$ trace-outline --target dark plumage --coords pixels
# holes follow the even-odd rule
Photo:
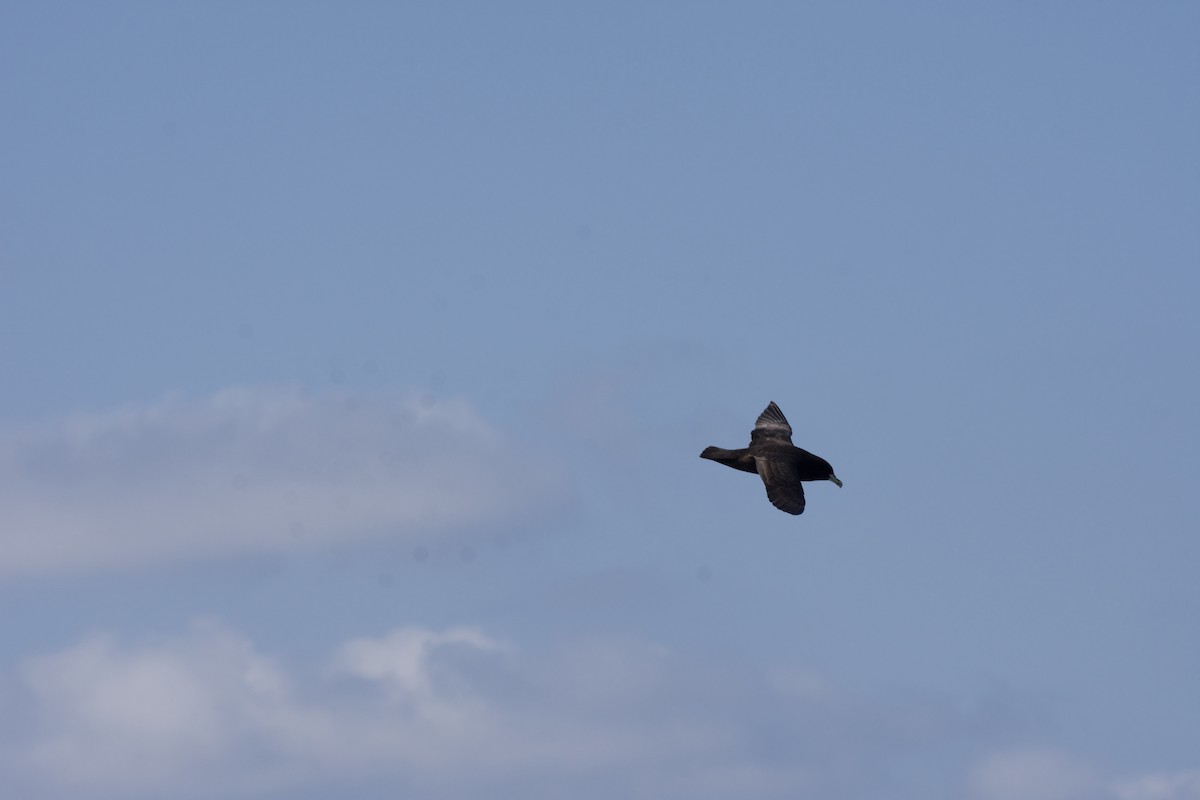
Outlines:
[[[841,488],[842,484],[828,461],[791,444],[792,429],[778,406],[772,401],[759,417],[751,434],[750,447],[737,450],[730,450],[709,446],[701,454],[702,458],[713,460],[739,470],[756,473],[763,479],[770,503],[789,514],[800,515],[806,507],[802,481],[829,480]]]

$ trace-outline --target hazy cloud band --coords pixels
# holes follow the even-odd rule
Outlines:
[[[149,406],[79,416],[35,428],[0,431],[0,575],[42,574],[309,548],[373,537],[421,537],[512,523],[559,503],[566,487],[560,472],[490,427],[466,402],[342,394],[313,395],[294,389],[229,389],[202,400],[171,398]]]

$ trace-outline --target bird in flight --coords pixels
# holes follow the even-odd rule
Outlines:
[[[792,430],[787,420],[777,405],[772,401],[758,418],[752,433],[749,448],[729,450],[712,446],[706,448],[699,457],[716,461],[732,468],[758,474],[764,482],[769,500],[778,509],[797,516],[805,510],[805,500],[802,481],[829,480],[841,488],[842,482],[826,460],[793,445],[791,440]]]

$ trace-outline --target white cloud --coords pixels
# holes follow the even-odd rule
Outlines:
[[[180,781],[203,782],[206,768],[223,768],[236,759],[239,745],[267,720],[288,712],[290,702],[282,675],[273,663],[255,653],[247,641],[216,625],[201,623],[186,637],[139,648],[123,648],[107,636],[96,636],[59,653],[30,659],[23,663],[18,680],[28,711],[30,730],[8,757],[11,774],[30,778],[34,787],[47,783],[63,787],[94,787],[97,796],[153,793]]]
[[[505,440],[462,401],[441,402],[336,394],[309,397],[297,389],[230,389],[204,400],[169,399],[151,406],[76,417],[34,429],[0,431],[0,576],[86,570],[239,554],[296,550],[369,537],[428,535],[514,522],[560,502],[565,486],[558,469]]]
[[[454,644],[468,646],[485,652],[499,649],[499,645],[476,628],[454,628],[442,633],[436,633],[418,628],[397,629],[382,639],[363,638],[350,641],[341,647],[336,660],[339,669],[350,675],[394,685],[401,694],[412,696],[420,701],[433,698],[432,680],[428,667],[429,655],[439,647]]]

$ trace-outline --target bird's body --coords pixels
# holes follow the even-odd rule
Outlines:
[[[750,447],[734,450],[709,446],[701,454],[702,458],[713,460],[739,470],[756,473],[763,479],[770,502],[782,511],[797,515],[803,512],[805,503],[802,481],[830,480],[840,487],[842,483],[828,462],[817,456],[793,445],[791,441],[792,429],[778,406],[772,401],[758,419],[752,432]]]

